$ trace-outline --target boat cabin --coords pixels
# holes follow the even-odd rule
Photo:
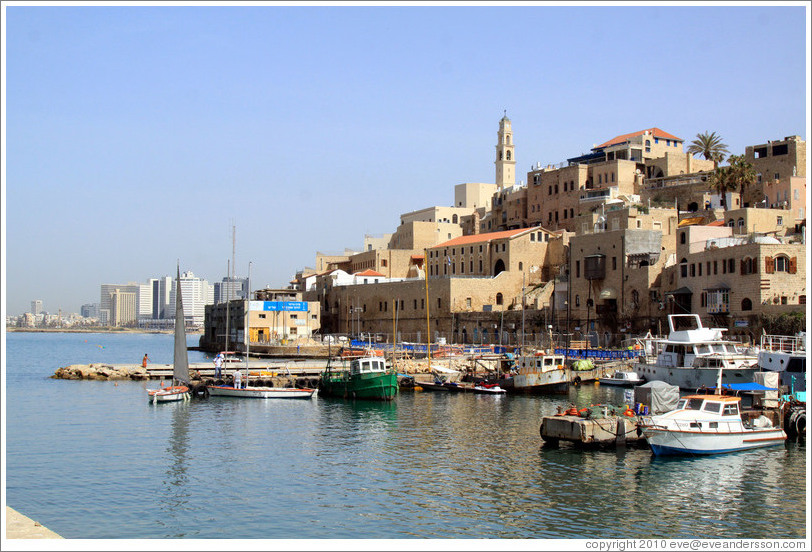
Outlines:
[[[717,395],[695,395],[681,398],[678,403],[677,410],[691,410],[704,412],[715,415],[740,417],[739,404],[740,398],[736,397]]]
[[[523,356],[519,358],[518,367],[518,374],[524,374],[546,372],[554,370],[564,370],[565,360],[563,355],[535,355],[533,356]]]
[[[350,373],[353,374],[380,373],[386,372],[386,362],[384,358],[380,357],[366,357],[353,360],[350,365]]]

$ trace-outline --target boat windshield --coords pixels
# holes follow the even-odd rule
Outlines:
[[[701,409],[703,403],[703,399],[699,398],[692,398],[688,399],[680,399],[677,409],[697,410]]]

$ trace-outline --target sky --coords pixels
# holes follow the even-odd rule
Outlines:
[[[519,182],[535,163],[559,163],[615,136],[656,126],[689,142],[700,132],[717,131],[734,154],[743,154],[746,146],[809,132],[809,4],[649,4],[389,5],[219,6],[144,4],[53,6],[3,3],[3,294],[5,315],[29,312],[31,300],[40,299],[46,312],[79,312],[82,304],[99,302],[100,284],[138,282],[175,273],[175,265],[213,283],[224,278],[231,258],[234,227],[236,276],[251,275],[252,289],[286,286],[298,269],[314,266],[316,253],[360,249],[365,236],[395,232],[401,214],[435,205],[453,206],[455,184],[494,181],[497,126],[505,111],[512,122]]]

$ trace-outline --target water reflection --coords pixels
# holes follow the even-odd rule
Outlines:
[[[158,523],[164,526],[168,532],[167,538],[181,538],[187,535],[183,528],[185,516],[183,512],[193,497],[189,485],[190,479],[187,473],[187,469],[189,446],[189,419],[191,407],[190,401],[180,401],[169,404],[163,404],[159,407],[171,410],[171,430],[168,435],[166,451],[167,463],[163,485],[158,494],[160,502],[159,508],[161,513]]]

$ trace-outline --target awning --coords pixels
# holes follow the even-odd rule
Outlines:
[[[673,291],[665,292],[665,295],[692,295],[693,292],[688,288],[687,287],[683,287]]]
[[[731,384],[723,384],[721,388],[737,391],[776,391],[779,389],[769,387],[756,383],[735,383]],[[716,389],[716,387],[710,387],[707,389]]]
[[[704,221],[704,217],[690,217],[686,218],[679,222],[678,227],[682,227],[687,226],[699,224]]]
[[[704,287],[703,291],[727,291],[731,289],[730,287],[725,284],[722,283],[713,287],[705,288]]]

